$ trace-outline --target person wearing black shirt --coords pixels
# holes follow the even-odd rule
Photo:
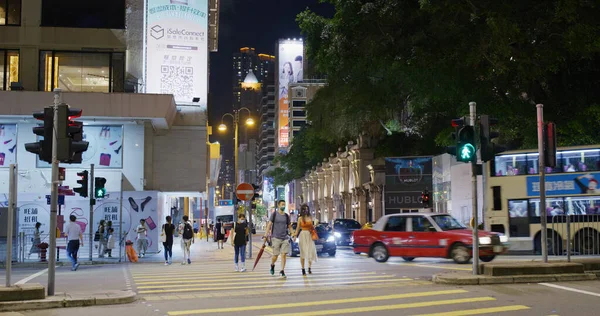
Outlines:
[[[235,251],[234,264],[235,262],[235,271],[246,272],[245,261],[246,247],[248,240],[248,224],[246,221],[244,214],[240,214],[237,221],[234,226],[234,238],[232,238],[232,243],[234,247]],[[238,265],[240,255],[241,257],[241,265],[242,266]]]
[[[173,238],[175,230],[175,226],[176,225],[172,224],[172,220],[171,216],[167,216],[166,219],[167,223],[163,225],[162,229],[164,233],[166,238],[165,242],[163,242],[165,262],[165,265],[170,265],[172,262],[172,254]]]

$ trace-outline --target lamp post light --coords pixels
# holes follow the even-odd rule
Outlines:
[[[230,116],[233,120],[234,130],[234,167],[235,177],[234,182],[236,189],[239,184],[238,177],[238,160],[239,152],[238,143],[239,141],[238,136],[240,113],[243,110],[247,111],[249,116],[245,121],[245,126],[251,126],[255,125],[255,120],[251,116],[251,111],[245,107],[233,111],[233,114],[227,113],[222,116],[221,123],[218,127],[218,131],[224,132],[228,130],[227,125],[222,122],[226,116]]]

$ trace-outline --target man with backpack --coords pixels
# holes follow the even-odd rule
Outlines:
[[[189,216],[185,215],[182,222],[179,227],[179,231],[182,236],[182,246],[184,257],[182,264],[183,265],[187,264],[191,264],[190,250],[191,246],[194,242],[194,233],[192,223],[189,222]]]
[[[285,200],[279,200],[277,209],[273,212],[267,225],[267,228],[265,234],[265,238],[271,238],[272,248],[273,253],[271,267],[270,271],[271,275],[275,275],[275,264],[279,256],[281,255],[281,263],[282,267],[280,273],[279,273],[282,278],[287,278],[284,271],[286,263],[286,257],[290,249],[289,236],[289,232],[292,231],[292,224],[289,216],[285,211]]]

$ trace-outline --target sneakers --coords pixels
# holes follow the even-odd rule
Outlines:
[[[240,272],[245,272],[246,271],[245,264],[246,263],[242,263],[241,267]]]
[[[305,276],[306,276],[306,270],[304,269],[302,269],[302,275]]]
[[[311,268],[308,268],[308,273],[311,274],[312,274]]]
[[[187,262],[189,264],[191,264],[191,261],[188,257]]]
[[[169,263],[167,260],[164,265],[167,266],[169,265]]]
[[[281,270],[280,273],[279,272],[281,278],[287,278],[287,276],[285,274],[284,270]]]
[[[235,272],[239,272],[239,268],[237,264],[235,266]]]
[[[72,271],[77,271],[77,270],[80,265],[81,264],[77,263],[73,266]]]
[[[273,275],[275,274],[275,265],[271,265],[270,274]]]

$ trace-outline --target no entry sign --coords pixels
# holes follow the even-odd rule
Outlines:
[[[236,191],[236,195],[240,200],[247,201],[251,199],[254,195],[254,189],[252,185],[248,183],[242,183],[237,186]]]

